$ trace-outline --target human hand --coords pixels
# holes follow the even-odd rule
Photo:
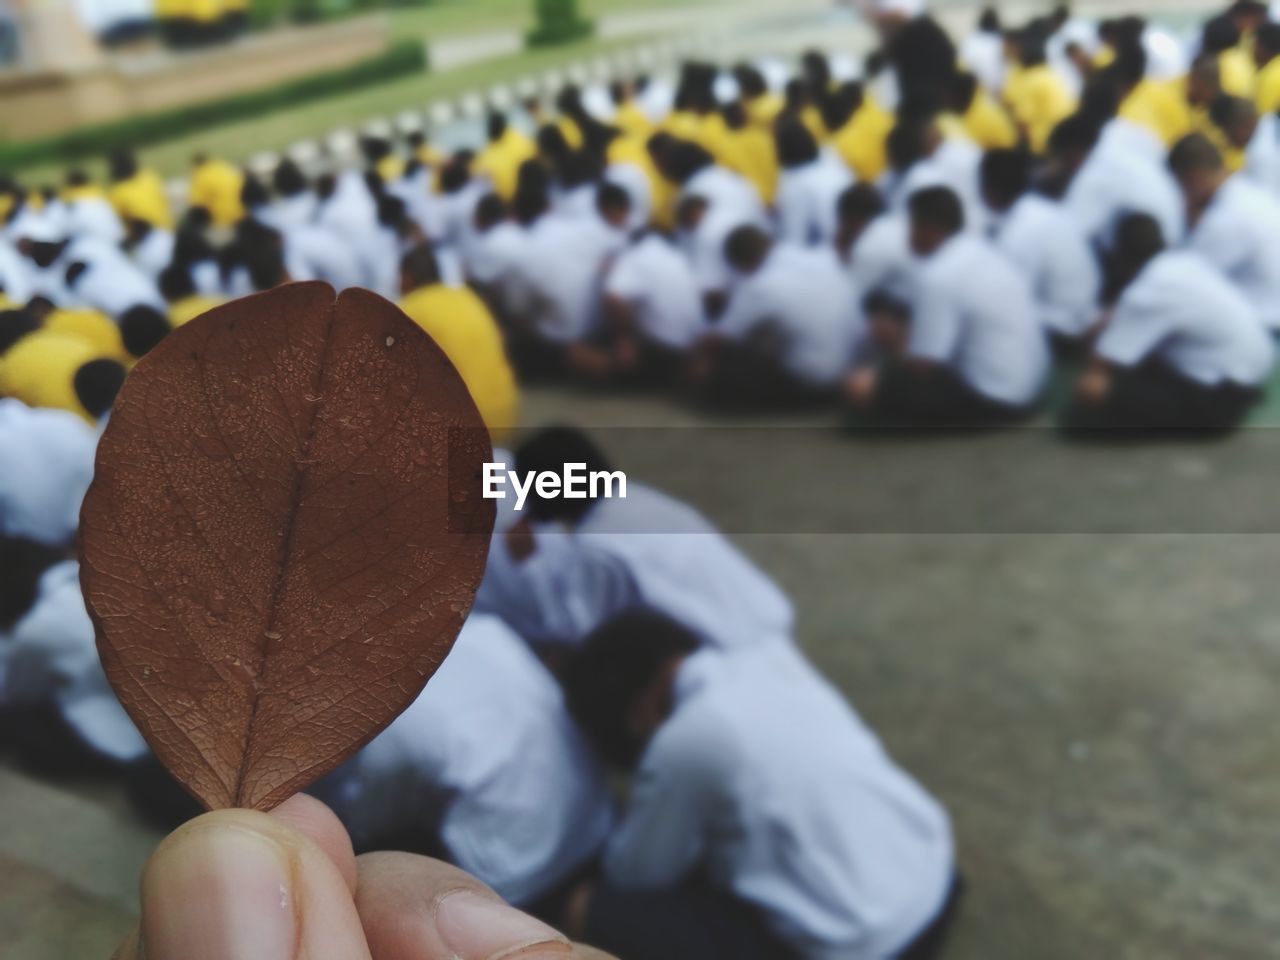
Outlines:
[[[142,922],[114,954],[114,960],[483,960],[611,960],[604,953],[573,945],[555,930],[509,906],[475,878],[440,861],[403,853],[372,853],[356,858],[345,830],[331,811],[317,800],[299,794],[268,814],[243,810],[222,810],[204,815],[180,827],[162,842],[142,872]]]

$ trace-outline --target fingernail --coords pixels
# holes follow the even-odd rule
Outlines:
[[[286,854],[270,839],[245,828],[198,829],[174,838],[149,865],[143,882],[143,932],[146,960],[294,960],[296,948],[296,924],[291,876]]]
[[[570,948],[566,939],[551,927],[497,900],[464,889],[447,895],[437,903],[435,916],[437,932],[446,946],[462,960],[496,960],[518,956],[523,959],[544,956],[564,956]]]

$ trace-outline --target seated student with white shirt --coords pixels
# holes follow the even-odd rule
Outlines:
[[[761,229],[743,225],[728,235],[723,256],[737,278],[727,309],[697,349],[690,366],[690,377],[699,396],[714,406],[770,408],[834,400],[841,381],[865,343],[866,329],[857,290],[830,246],[808,248],[774,241]]]
[[[780,121],[774,133],[780,172],[775,202],[778,236],[781,241],[802,246],[828,245],[834,240],[837,230],[837,198],[853,181],[852,175],[839,159],[823,155],[815,138],[806,126],[797,119],[786,118]]]
[[[985,225],[985,213],[979,197],[979,167],[983,152],[970,140],[954,137],[944,137],[938,125],[936,112],[928,105],[906,108],[887,141],[887,149],[893,172],[884,184],[891,205],[898,213],[905,213],[910,198],[923,188],[944,186],[953,191],[962,201],[967,229],[980,233]]]
[[[1272,331],[1280,331],[1280,199],[1246,178],[1230,174],[1217,147],[1202,134],[1191,134],[1176,144],[1169,156],[1169,165],[1182,190],[1187,206],[1188,233],[1184,245],[1213,264],[1249,299],[1262,322]]]
[[[1022,150],[993,150],[984,157],[981,172],[983,199],[994,216],[994,245],[1029,278],[1039,321],[1054,340],[1067,343],[1081,339],[1099,319],[1099,298],[1101,291],[1100,265],[1080,226],[1061,204],[1032,191],[1033,164],[1030,155]]]
[[[1270,114],[1259,116],[1256,106],[1248,99],[1224,95],[1215,99],[1210,106],[1210,118],[1223,135],[1229,146],[1244,153],[1244,165],[1242,175],[1275,195],[1280,197],[1280,116]]]
[[[352,759],[311,790],[330,805],[347,828],[357,852],[390,849],[441,856],[479,878],[509,902],[528,909],[551,897],[593,861],[607,838],[613,819],[610,792],[590,747],[569,716],[559,684],[520,637],[495,616],[473,613],[466,621],[450,653],[423,693],[386,729]]]
[[[639,606],[662,611],[686,624],[706,645],[723,648],[767,642],[789,643],[794,619],[792,604],[777,585],[692,508],[628,477],[625,498],[544,499],[533,489],[519,519],[493,549],[500,554],[504,581],[502,594],[489,609],[502,615],[521,636],[545,649],[575,647],[596,627],[624,610]],[[562,474],[567,463],[584,464],[589,472],[614,470],[593,441],[573,427],[546,429],[519,447],[515,467],[521,476],[548,471]]]
[[[569,932],[629,960],[756,960],[920,960],[939,956],[961,898],[949,815],[929,793],[897,765],[847,701],[791,646],[756,646],[730,652],[699,648],[696,636],[660,612],[631,611],[601,626],[569,662],[563,677],[570,711],[607,760],[635,772],[626,809],[603,854],[599,879],[577,896]]]
[[[670,384],[682,374],[689,350],[707,331],[701,296],[690,263],[670,241],[657,232],[642,229],[635,231],[627,247],[615,257],[605,277],[603,293],[603,326],[595,342],[578,344],[569,354],[575,371],[592,380],[618,385]],[[607,182],[600,185],[597,204],[600,216],[615,229],[624,232],[633,221],[631,196],[624,187]]]
[[[896,426],[981,427],[1015,422],[1033,413],[1047,377],[1050,355],[1025,276],[988,242],[964,230],[964,216],[959,197],[944,186],[920,191],[909,200],[912,251],[924,261],[912,281],[906,332],[893,319],[875,319],[872,325],[891,359],[879,369],[867,366],[853,372],[845,385],[855,411]]]
[[[879,190],[871,184],[859,183],[846,190],[838,200],[839,228],[836,243],[837,254],[848,267],[857,290],[864,298],[875,297],[888,297],[903,305],[908,298],[911,278],[917,264],[910,247],[910,227],[907,217],[889,211]]]
[[[1167,250],[1157,221],[1146,215],[1133,215],[1122,222],[1117,234],[1117,262],[1125,268],[1115,279],[1115,307],[1097,343],[1094,361],[1079,382],[1075,402],[1064,418],[1064,427],[1081,435],[1106,438],[1110,430],[1123,439],[1138,433],[1214,437],[1237,427],[1260,398],[1273,365],[1274,351],[1270,335],[1245,296],[1201,255],[1187,250]]]

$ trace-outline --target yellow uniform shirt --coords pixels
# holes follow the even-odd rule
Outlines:
[[[537,156],[536,145],[526,136],[513,128],[508,127],[499,139],[492,142],[476,156],[472,169],[475,174],[488,177],[498,195],[508,201],[515,195],[520,167],[527,161]]]
[[[1256,93],[1255,100],[1258,111],[1261,115],[1280,113],[1280,56],[1272,60],[1258,72],[1256,80]]]
[[[229,226],[244,218],[245,212],[240,198],[245,178],[241,170],[229,163],[219,159],[209,159],[195,168],[192,174],[189,190],[189,205],[202,207],[208,211],[214,224],[218,226]]]
[[[141,170],[131,178],[114,183],[109,190],[109,200],[122,219],[136,219],[164,229],[169,229],[174,225],[163,183],[155,171]]]
[[[1018,77],[1012,91],[1007,93],[1009,107],[1014,117],[1025,132],[1032,151],[1036,153],[1043,152],[1054,128],[1075,110],[1075,100],[1057,73],[1047,65],[1038,65],[1022,71]]]
[[[98,355],[125,362],[131,359],[125,349],[118,325],[102,313],[91,309],[59,309],[50,313],[43,323],[43,331],[81,338],[92,346]]]
[[[896,123],[894,116],[868,97],[841,130],[837,131],[832,142],[836,150],[861,182],[875,182],[888,170],[887,140]]]
[[[830,138],[831,132],[827,130],[821,112],[818,107],[810,105],[804,108],[800,117],[802,123],[820,144],[826,143]]]
[[[632,100],[627,100],[618,106],[612,124],[617,127],[627,136],[647,139],[653,133],[654,125],[647,114]]]
[[[1144,80],[1133,89],[1120,108],[1119,115],[1126,120],[1146,127],[1156,134],[1166,146],[1170,146],[1191,131],[1191,116],[1189,107],[1175,85],[1167,82]]]
[[[756,126],[771,132],[778,116],[786,106],[783,98],[776,94],[770,93],[765,93],[746,102],[744,106],[749,122]]]
[[[1218,59],[1222,89],[1224,93],[1247,99],[1253,99],[1257,69],[1249,54],[1237,47],[1220,54]]]
[[[561,117],[557,122],[557,126],[563,136],[569,147],[575,150],[581,148],[584,142],[584,138],[582,132],[577,123],[567,117]]]
[[[681,139],[700,143],[701,133],[701,117],[691,111],[677,110],[671,112],[663,121],[661,125],[662,131]]]
[[[176,301],[168,306],[168,317],[171,324],[175,329],[189,322],[199,316],[220,305],[223,301],[216,298],[196,294]]]
[[[401,307],[408,316],[433,338],[458,370],[495,442],[501,441],[516,424],[518,408],[518,390],[513,372],[505,352],[501,331],[489,310],[471,289],[434,284],[414,290],[403,299]]]
[[[766,205],[772,205],[776,195],[780,171],[776,148],[773,138],[769,133],[755,126],[747,126],[739,130],[727,130],[724,147],[725,153],[722,163],[751,182]]]
[[[74,376],[82,365],[103,356],[89,342],[78,336],[41,330],[21,338],[0,359],[0,395],[15,397],[32,407],[44,407],[66,410],[80,415],[91,423],[95,422],[80,402],[74,388]]]
[[[392,183],[400,179],[404,174],[406,165],[404,159],[394,154],[383,158],[376,164],[376,172],[384,184]]]
[[[1017,143],[1018,135],[1014,123],[1002,106],[984,90],[979,89],[976,93],[962,120],[966,136],[985,150],[1013,148]]]

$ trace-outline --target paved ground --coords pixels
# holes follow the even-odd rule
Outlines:
[[[1173,514],[1221,499],[1247,501],[1260,524],[1274,513],[1271,475],[1280,434],[1263,428],[1214,447],[1085,450],[1063,446],[1047,431],[969,438],[872,441],[842,436],[826,416],[728,430],[658,400],[582,397],[566,391],[539,391],[528,398],[528,423],[575,422],[592,428],[625,469],[695,499],[729,528],[757,531],[738,540],[791,591],[800,611],[800,640],[883,735],[890,749],[952,809],[972,893],[949,960],[1122,958],[1244,960],[1274,956],[1280,934],[1274,815],[1280,807],[1280,698],[1280,608],[1274,603],[1277,536],[1194,534]],[[104,956],[130,917],[136,870],[154,838],[131,823],[114,791],[100,784],[43,785],[0,770],[0,941],[14,960]],[[1096,530],[1098,490],[1139,491],[1148,512],[1129,534],[1015,532]],[[996,507],[970,511],[973,493],[1012,475],[1025,495],[1008,522]],[[919,505],[947,488],[964,492],[954,509],[930,514]],[[824,514],[836,530],[877,533],[787,533],[818,528]]]

